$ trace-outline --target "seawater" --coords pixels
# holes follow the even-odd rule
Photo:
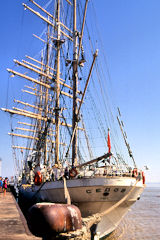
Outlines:
[[[105,240],[160,240],[160,184],[156,184],[153,186],[152,184],[148,184],[145,189],[141,197],[131,208],[120,224],[114,232],[108,236]]]

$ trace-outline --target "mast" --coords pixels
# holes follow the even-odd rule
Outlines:
[[[49,49],[50,51],[49,46],[49,37],[50,33],[49,29],[49,25],[48,23],[47,30],[47,40],[46,53],[47,57],[46,62],[46,68],[45,70],[47,75],[49,75],[49,67],[48,69],[49,63]],[[48,88],[46,88],[45,91],[45,115],[47,118],[48,114],[48,99],[49,95],[48,97],[49,91],[48,93]],[[44,163],[46,166],[47,162],[47,145],[46,136],[45,139],[44,154]],[[45,125],[45,129],[47,129],[48,122],[46,120]],[[46,76],[46,82],[48,85],[48,79]]]
[[[77,164],[77,131],[76,127],[77,119],[77,94],[78,76],[78,63],[77,46],[77,39],[78,35],[77,34],[76,12],[77,4],[77,0],[74,0],[73,3],[74,12],[73,17],[73,73],[72,77],[73,81],[73,113],[72,126],[72,130],[73,132],[75,128],[75,130],[72,147],[72,166],[76,166]]]
[[[130,148],[130,146],[127,141],[127,137],[126,133],[124,133],[123,129],[122,125],[123,127],[123,122],[121,121],[120,120],[118,116],[117,117],[118,123],[120,127],[120,129],[122,133],[123,138],[125,142],[129,155],[132,159],[133,161],[134,167],[137,168],[136,163],[133,156],[132,152]]]
[[[56,124],[55,133],[55,163],[58,164],[59,164],[59,117],[60,103],[59,99],[60,95],[60,84],[59,80],[60,76],[60,44],[61,46],[60,37],[60,0],[58,0],[57,5],[57,20],[56,18],[57,24],[57,57],[57,66],[56,83],[56,98],[55,115],[55,126]]]
[[[39,115],[43,114],[42,113],[42,102],[43,98],[41,93],[40,97],[39,102]],[[38,128],[38,134],[40,134],[42,128],[41,124],[42,122],[39,118],[37,126]],[[38,150],[37,155],[37,164],[40,165],[40,162],[41,154]],[[41,71],[43,71],[43,64],[42,66],[43,62],[43,52],[42,50],[41,57],[41,64],[42,62],[41,67]],[[41,92],[42,92],[43,88],[42,90],[42,85],[39,86]],[[42,80],[41,76],[39,80],[42,81]]]

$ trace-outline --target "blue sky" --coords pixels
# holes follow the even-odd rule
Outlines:
[[[160,96],[159,92],[160,88],[160,70],[159,66],[160,60],[160,30],[159,25],[160,21],[160,17],[159,13],[160,9],[160,2],[156,0],[151,1],[147,0],[128,1],[128,0],[115,0],[111,1],[103,1],[103,6],[96,4],[98,22],[101,27],[101,33],[105,38],[105,46],[107,58],[115,95],[116,97],[116,101],[121,109],[130,144],[139,167],[147,164],[150,168],[147,174],[148,181],[160,181],[159,168],[160,170],[160,155],[159,138],[160,128],[159,124],[160,120]],[[105,21],[105,29],[103,26]]]
[[[148,165],[150,169],[147,173],[148,181],[153,182],[160,182],[160,176],[159,172],[160,168],[160,139],[160,81],[160,13],[160,0],[91,0],[94,4],[98,25],[108,62],[114,94],[115,102],[120,106],[129,140],[132,149],[137,163],[141,167]],[[22,59],[25,54],[29,54],[35,45],[32,42],[31,33],[38,34],[38,30],[34,28],[37,20],[34,17],[34,24],[32,14],[30,19],[27,18],[28,11],[23,12],[22,1],[16,0],[6,0],[1,3],[2,10],[0,17],[1,28],[0,47],[0,92],[0,107],[6,107],[7,99],[8,79],[9,75],[5,68],[12,68],[14,64],[12,60],[15,58]],[[0,156],[2,159],[2,172],[3,176],[13,174],[12,154],[10,148],[11,140],[7,134],[10,130],[10,120],[8,115],[0,111]],[[12,83],[9,87],[16,91],[14,79]],[[41,1],[43,6],[47,1]],[[22,26],[25,25],[25,30]],[[23,40],[23,45],[20,44]]]

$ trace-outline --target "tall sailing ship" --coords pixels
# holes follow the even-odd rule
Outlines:
[[[88,16],[87,7],[91,9],[92,3],[87,0],[60,0],[50,1],[43,7],[34,1],[30,0],[30,5],[23,4],[24,8],[35,15],[47,25],[41,36],[34,35],[41,44],[42,48],[38,57],[26,56],[24,61],[13,60],[20,70],[7,69],[11,76],[20,78],[26,84],[23,90],[24,100],[14,99],[15,105],[12,109],[3,108],[4,112],[9,112],[13,119],[13,123],[11,131],[13,153],[20,195],[27,199],[34,198],[36,202],[66,203],[66,197],[64,187],[64,176],[72,204],[78,206],[83,218],[98,213],[103,213],[112,207],[112,211],[108,211],[95,226],[95,233],[99,232],[101,238],[112,232],[117,226],[130,207],[140,196],[144,188],[144,175],[142,171],[137,169],[127,138],[119,109],[115,120],[109,101],[106,77],[105,57],[102,63],[94,43],[90,35],[90,29],[94,24]],[[133,167],[126,163],[120,146],[123,142],[118,138],[119,131],[126,146],[125,159],[128,151]],[[114,208],[121,199],[125,200]],[[117,121],[119,129],[115,126]],[[104,54],[100,51],[100,56]]]

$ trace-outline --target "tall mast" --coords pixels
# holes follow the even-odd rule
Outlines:
[[[55,115],[55,123],[56,127],[55,138],[55,163],[59,163],[59,115],[60,105],[59,101],[60,93],[60,85],[59,81],[60,75],[60,44],[61,46],[60,39],[60,0],[58,0],[57,5],[57,20],[56,18],[57,26],[57,66],[56,83],[56,98]]]
[[[39,106],[39,113],[38,111],[39,115],[42,115],[42,104],[43,98],[41,93],[40,97],[39,102],[40,100],[39,104],[38,108]],[[41,119],[39,119],[38,122],[38,133],[40,133],[42,129],[41,123],[42,123]],[[43,52],[42,50],[41,57],[41,71],[43,71],[43,61],[44,59]],[[41,154],[38,150],[37,160],[37,164],[41,165],[40,164],[40,162]],[[42,92],[43,88],[42,89],[42,85],[38,86],[40,87],[40,92]],[[41,77],[40,76],[40,81],[42,81]]]
[[[49,29],[49,25],[48,23],[47,38],[47,52],[46,67],[46,74],[49,75],[49,66],[48,68],[49,64],[49,49],[50,51],[49,46],[49,40],[50,36],[49,38],[50,33]],[[48,93],[49,95],[48,90],[48,88],[46,88],[45,93],[45,114],[46,118],[48,114]],[[44,156],[44,164],[47,164],[47,141],[45,140]],[[49,123],[45,122],[45,128],[47,128],[47,124]],[[48,78],[46,78],[46,82],[48,85]]]
[[[77,43],[77,39],[78,35],[77,34],[76,12],[77,4],[77,0],[73,0],[74,13],[73,16],[73,77],[72,75],[73,83],[73,113],[72,128],[73,132],[75,128],[75,134],[74,135],[72,147],[72,166],[76,166],[77,164],[77,127],[76,130],[75,127],[76,127],[77,117],[77,93],[78,75],[78,64]]]

